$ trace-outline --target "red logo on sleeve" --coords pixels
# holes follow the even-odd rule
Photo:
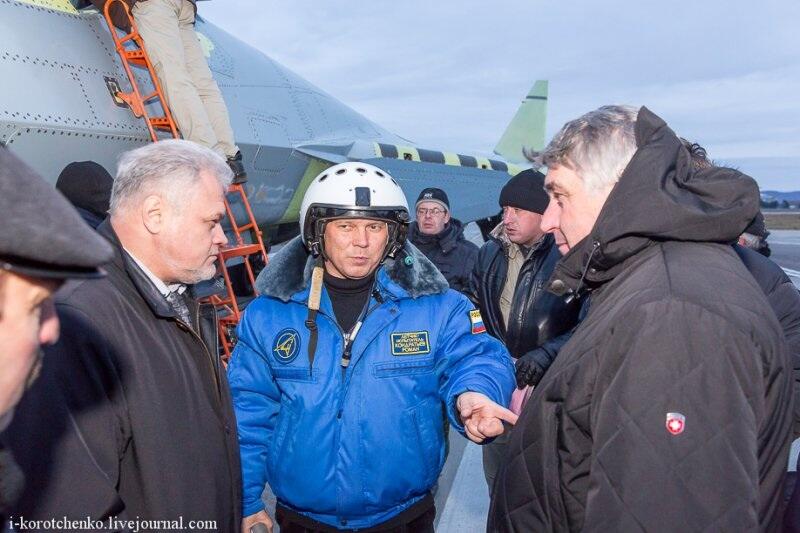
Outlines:
[[[685,427],[685,416],[680,413],[675,412],[673,413],[667,413],[666,418],[666,429],[673,435],[679,435],[684,431]]]

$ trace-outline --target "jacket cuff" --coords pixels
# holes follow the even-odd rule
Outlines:
[[[263,510],[266,510],[265,506],[262,500],[259,498],[251,503],[243,503],[243,519],[249,516],[257,513]]]

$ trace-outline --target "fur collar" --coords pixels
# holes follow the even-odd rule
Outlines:
[[[449,286],[445,278],[428,258],[410,243],[406,242],[403,249],[398,255],[397,259],[387,259],[379,270],[379,281],[383,270],[391,283],[385,289],[398,298],[408,297],[413,298],[447,292]],[[309,284],[315,261],[306,249],[299,236],[289,242],[271,258],[267,266],[259,275],[256,281],[256,287],[259,293],[288,302],[293,295],[307,288]]]

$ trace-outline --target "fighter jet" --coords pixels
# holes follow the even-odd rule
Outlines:
[[[256,219],[274,243],[296,234],[299,204],[310,181],[326,167],[343,161],[358,160],[377,165],[395,177],[411,200],[425,187],[440,187],[448,192],[454,215],[466,222],[496,214],[498,193],[509,177],[527,165],[522,148],[537,150],[543,146],[548,82],[536,82],[495,149],[497,159],[428,149],[387,131],[260,52],[200,17],[195,29],[229,109],[236,140],[242,150],[248,178],[247,191]],[[152,141],[143,119],[136,117],[116,93],[131,90],[104,17],[84,0],[0,0],[0,141],[54,183],[62,168],[72,161],[91,160],[102,165],[113,174],[119,153]],[[135,73],[139,86],[146,91],[152,86],[145,70]],[[159,109],[151,109],[153,115],[161,114]]]

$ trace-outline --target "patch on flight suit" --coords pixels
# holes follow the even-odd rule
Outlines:
[[[404,332],[391,334],[391,345],[392,355],[397,356],[402,356],[426,354],[430,353],[430,347],[428,331],[419,331],[417,332]]]
[[[479,310],[478,309],[474,309],[469,312],[469,316],[471,324],[471,334],[477,334],[487,332]]]
[[[291,363],[297,356],[300,350],[300,337],[298,331],[292,328],[285,328],[279,332],[273,340],[272,349],[273,355],[278,362],[284,364]]]

